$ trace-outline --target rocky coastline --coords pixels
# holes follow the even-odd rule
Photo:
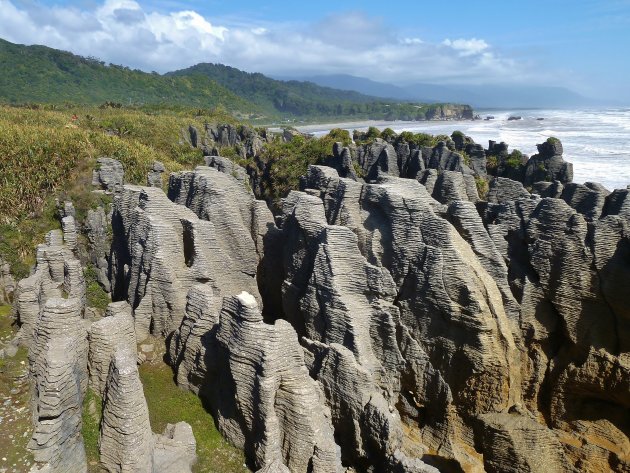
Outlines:
[[[13,343],[28,347],[34,432],[29,446],[42,472],[86,472],[87,468],[80,413],[88,387],[100,395],[102,416],[99,432],[100,467],[109,472],[187,472],[195,462],[195,439],[188,423],[170,424],[162,434],[152,432],[137,365],[144,362],[136,347],[150,336],[163,340],[176,385],[201,397],[223,437],[244,451],[249,469],[261,472],[471,472],[630,471],[630,306],[626,292],[630,279],[630,188],[609,191],[597,183],[573,184],[573,170],[558,139],[547,139],[531,158],[491,140],[486,148],[458,131],[429,147],[407,135],[355,136],[351,143],[337,142],[320,164],[310,165],[298,186],[277,203],[263,200],[270,170],[260,156],[272,133],[227,124],[201,130],[191,127],[183,133],[190,145],[204,154],[205,165],[165,176],[162,163],[153,164],[144,187],[126,183],[123,166],[111,157],[102,157],[92,179],[95,191],[112,196],[112,205],[95,208],[80,222],[69,201],[60,210],[62,230],[51,231],[37,250],[37,264],[29,276],[16,283],[0,260],[0,299],[11,300],[19,332]],[[85,261],[93,265],[98,282],[113,300],[103,314],[86,305]],[[222,155],[228,147],[249,163],[244,167]],[[289,142],[301,134],[287,129],[280,138]]]

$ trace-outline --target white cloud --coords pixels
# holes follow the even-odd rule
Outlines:
[[[473,38],[471,39],[458,39],[454,40],[446,39],[443,42],[443,44],[459,52],[461,56],[468,56],[477,55],[490,48],[490,46],[482,39]]]
[[[474,82],[490,79],[497,81],[515,77],[526,78],[525,68],[518,63],[497,53],[485,40],[474,38],[446,39],[440,43],[431,43],[417,37],[399,37],[398,32],[377,19],[356,11],[333,15],[315,23],[289,24],[260,24],[225,26],[190,9],[167,12],[152,11],[132,0],[108,0],[92,9],[60,6],[46,7],[41,5],[19,6],[12,0],[0,0],[0,37],[13,42],[28,44],[43,44],[87,56],[97,57],[105,61],[142,69],[163,72],[189,66],[201,62],[219,62],[246,70],[275,75],[307,76],[321,74],[343,73],[397,83],[424,81]]]

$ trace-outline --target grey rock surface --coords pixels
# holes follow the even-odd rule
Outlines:
[[[154,449],[154,440],[149,421],[149,414],[137,368],[137,358],[135,350],[126,350],[121,348],[116,350],[112,353],[103,398],[103,407],[99,441],[100,463],[105,470],[111,472],[125,472],[150,473],[154,471],[153,453]]]
[[[287,322],[279,320],[273,325],[266,324],[252,294],[242,293],[237,296],[225,298],[216,332],[209,343],[212,356],[207,356],[212,405],[216,412],[219,429],[234,444],[244,449],[247,456],[257,468],[269,469],[271,464],[284,465],[291,471],[342,472],[338,448],[335,443],[329,409],[325,407],[323,396],[316,382],[310,378],[304,360],[304,356],[295,332]]]
[[[496,177],[490,181],[489,189],[487,198],[488,202],[498,203],[517,200],[521,198],[527,198],[531,195],[523,186],[520,182],[510,179],[502,177]]]
[[[123,301],[109,304],[105,317],[91,324],[89,331],[89,354],[88,358],[89,364],[89,384],[93,391],[102,398],[109,372],[111,358],[115,351],[119,349],[134,352],[136,348],[136,340],[131,309],[128,303]]]
[[[122,164],[118,161],[112,158],[106,157],[97,158],[97,168],[93,173],[92,185],[97,186],[101,189],[111,193],[117,192],[122,186],[124,182],[124,170]]]
[[[37,247],[37,262],[34,272],[28,277],[20,281],[17,286],[14,299],[14,308],[20,328],[18,335],[21,344],[30,346],[41,313],[48,299],[64,297],[77,298],[80,302],[80,310],[82,314],[85,304],[85,280],[81,263],[69,247],[64,243],[62,231],[52,230],[46,236],[46,243]],[[70,235],[76,239],[76,233],[66,233],[66,238]]]
[[[29,365],[33,388],[33,397],[32,402],[34,427],[32,437],[28,445],[34,456],[35,461],[46,464],[50,471],[79,472],[87,472],[87,465],[85,451],[81,434],[82,420],[82,405],[88,382],[87,367],[87,356],[88,352],[87,333],[81,321],[81,301],[77,299],[48,298],[44,306],[36,328],[29,356]]]
[[[147,173],[147,185],[150,187],[155,187],[162,188],[163,182],[162,175],[165,171],[164,164],[158,161],[155,161],[152,166],[151,170]]]

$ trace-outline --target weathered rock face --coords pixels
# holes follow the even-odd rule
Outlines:
[[[68,242],[76,242],[76,234],[69,231],[73,226],[67,225],[65,234],[58,230],[50,231],[46,237],[46,243],[38,246],[37,251],[37,265],[32,275],[20,281],[17,286],[14,301],[15,311],[20,328],[18,335],[19,342],[30,347],[41,313],[47,300],[51,298],[59,298],[65,296],[78,299],[80,304],[80,310],[82,314],[85,303],[85,281],[83,275],[83,270],[80,262],[68,246],[64,242],[64,236]]]
[[[89,385],[101,397],[103,396],[112,356],[117,349],[126,350],[132,352],[136,351],[136,340],[131,308],[125,301],[109,304],[104,318],[91,324],[89,331]]]
[[[521,198],[528,198],[530,195],[520,182],[510,179],[502,177],[495,177],[490,183],[488,194],[487,198],[488,202],[499,203],[517,200]]]
[[[550,181],[557,180],[564,184],[573,180],[573,168],[572,163],[566,162],[562,157],[563,149],[560,140],[548,140],[537,146],[539,153],[531,157],[526,164],[524,178],[523,182],[525,186],[530,186],[534,183],[540,181]]]
[[[251,294],[243,293],[238,296],[225,298],[219,321],[208,342],[207,363],[207,393],[211,400],[219,428],[230,441],[243,449],[255,468],[264,468],[274,463],[285,465],[290,471],[341,472],[341,464],[330,421],[330,412],[324,405],[323,395],[315,381],[309,377],[303,353],[294,330],[283,320],[271,325],[264,323],[255,299]]]
[[[378,175],[383,173],[399,176],[398,162],[398,158],[395,150],[392,145],[383,140],[377,138],[372,144],[362,146],[357,149],[357,161],[364,174],[368,180],[376,179]]]
[[[99,187],[107,192],[112,193],[118,191],[123,184],[124,180],[124,170],[122,164],[118,161],[114,159],[106,157],[102,157],[97,160],[98,168],[93,173],[93,180],[92,184]]]
[[[29,446],[34,455],[35,461],[47,464],[51,471],[77,472],[87,472],[87,465],[81,430],[82,422],[81,418],[83,398],[86,392],[88,380],[87,371],[87,333],[82,323],[81,315],[82,303],[78,298],[65,299],[52,297],[46,301],[36,327],[29,355],[29,362],[33,388],[33,414],[34,430]]]
[[[137,368],[137,357],[135,351],[117,349],[112,354],[103,399],[103,409],[99,445],[101,465],[108,471],[115,472],[121,472],[131,471],[141,473],[150,473],[154,471],[153,462],[154,441],[149,422],[149,414]]]
[[[16,282],[11,272],[11,266],[7,263],[0,257],[0,303],[4,304],[8,304],[12,303],[14,294],[16,287]]]
[[[87,237],[90,262],[94,271],[96,272],[96,279],[100,286],[107,292],[111,292],[111,286],[109,278],[109,265],[111,246],[111,234],[109,230],[111,226],[111,217],[107,216],[104,208],[99,206],[97,209],[89,209],[85,223],[85,233]]]
[[[180,326],[185,310],[187,291],[197,283],[210,284],[219,296],[236,294],[245,289],[259,298],[256,279],[257,268],[263,252],[263,241],[269,225],[273,226],[271,215],[267,208],[259,205],[241,183],[231,176],[210,168],[200,167],[197,171],[175,175],[171,179],[171,194],[176,201],[191,207],[202,219],[186,207],[172,203],[160,189],[125,186],[114,202],[114,253],[112,259],[115,299],[128,299],[133,309],[137,336],[140,341],[150,333],[168,335]]]
[[[625,291],[619,281],[627,281],[630,276],[630,241],[628,237],[629,218],[616,213],[620,208],[610,205],[613,214],[597,218],[598,206],[585,206],[590,222],[562,199],[545,198],[535,200],[529,199],[488,206],[484,218],[489,233],[509,264],[509,282],[517,301],[521,304],[520,323],[524,343],[523,396],[525,405],[534,413],[540,412],[550,420],[550,425],[568,432],[561,439],[571,463],[590,465],[588,469],[607,469],[614,465],[623,470],[628,464],[627,447],[627,434],[617,435],[605,425],[619,425],[620,413],[627,409],[627,398],[613,394],[627,367],[627,354],[629,347],[628,304],[622,302]],[[583,200],[566,199],[584,211]],[[604,208],[615,198],[611,195],[605,198]],[[551,399],[551,405],[546,403],[544,399]]]
[[[312,374],[323,384],[335,417],[343,423],[355,418],[352,425],[334,424],[349,442],[341,444],[345,457],[357,462],[383,463],[402,444],[401,423],[391,418],[391,408],[377,410],[376,418],[385,423],[375,432],[389,432],[390,437],[375,438],[369,423],[364,424],[366,400],[372,398],[377,406],[406,406],[398,412],[413,424],[426,415],[423,429],[416,428],[428,448],[438,452],[436,462],[457,460],[468,468],[479,468],[480,460],[468,454],[465,442],[457,444],[455,437],[465,438],[457,411],[472,419],[478,413],[505,409],[518,400],[519,364],[511,323],[503,310],[503,297],[495,282],[454,228],[432,210],[438,204],[430,198],[423,186],[411,180],[388,178],[378,184],[362,185],[346,179],[334,179],[328,170],[312,167],[309,173],[309,188],[320,186],[318,193],[322,200],[302,194],[290,194],[285,203],[285,271],[287,275],[283,288],[286,318],[303,334],[314,342],[306,347],[314,352]],[[350,393],[361,393],[354,408],[346,407]],[[339,369],[319,374],[317,366],[332,367],[338,365]],[[341,372],[354,383],[351,389],[344,388],[350,381],[338,381]],[[431,411],[422,415],[414,406],[419,403]],[[505,298],[510,296],[503,268]],[[409,391],[421,398],[407,398]],[[444,281],[438,286],[430,281]]]
[[[152,166],[151,170],[148,172],[147,179],[147,185],[150,187],[155,187],[162,188],[162,174],[164,173],[165,169],[164,165],[160,161],[155,161]]]

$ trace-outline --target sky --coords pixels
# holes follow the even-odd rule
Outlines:
[[[320,0],[313,2],[185,0],[138,1],[134,0],[0,0],[0,38],[20,44],[40,44],[148,71],[167,72],[203,62],[218,62],[251,72],[261,72],[272,76],[297,77],[332,74],[348,74],[400,85],[417,83],[454,84],[550,85],[566,87],[590,97],[630,103],[630,0],[536,0],[360,1]]]

